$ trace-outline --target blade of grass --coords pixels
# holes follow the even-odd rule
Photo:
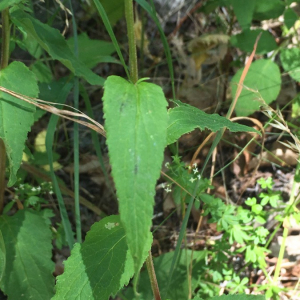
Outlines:
[[[73,130],[74,137],[74,141],[73,145],[74,149],[74,186],[75,214],[76,234],[77,242],[82,244],[81,221],[80,214],[79,191],[79,124],[75,121],[73,125],[74,131]],[[71,1],[69,0],[69,4],[72,15],[73,34],[74,40],[74,52],[76,57],[78,57],[78,45],[77,26],[74,15],[74,13]],[[74,107],[77,111],[79,108],[79,84],[78,79],[76,76],[74,79],[74,92],[73,90]]]
[[[188,221],[192,207],[193,206],[196,193],[199,187],[199,182],[198,182],[193,192],[192,196],[187,196],[186,202],[189,203],[186,212],[181,228],[177,243],[170,270],[168,278],[168,283],[166,291],[165,297],[167,297],[169,288],[172,278],[174,271],[178,261],[178,257],[180,249],[185,233]],[[250,56],[241,76],[239,83],[238,82],[239,87],[237,90],[234,100],[231,104],[228,112],[226,118],[230,119],[232,113],[236,104],[238,98],[242,90],[244,80],[247,74],[253,59],[256,51],[257,45],[260,35],[259,35],[256,40],[253,51]],[[215,148],[220,141],[226,129],[225,128],[219,131],[218,131],[207,156],[203,166],[200,172],[201,177],[202,176],[208,162]]]
[[[74,239],[71,227],[64,201],[59,186],[53,167],[53,157],[52,148],[56,127],[58,120],[58,115],[52,115],[48,125],[46,139],[45,143],[48,157],[48,160],[50,168],[50,172],[54,188],[57,198],[59,206],[62,222],[65,231],[67,242],[71,250],[74,244]],[[60,94],[56,101],[60,103],[64,102],[72,87],[72,84],[66,82]]]
[[[73,126],[74,126],[74,188],[75,212],[76,234],[77,242],[82,243],[81,224],[80,212],[79,195],[79,125],[76,121]],[[73,35],[74,39],[74,52],[76,57],[78,57],[78,44],[77,27],[76,22],[74,17],[74,13],[71,1],[69,0],[69,3],[72,14]],[[74,82],[74,89],[73,93],[74,101],[74,108],[78,110],[79,108],[79,84],[78,79],[79,78],[75,77]]]
[[[137,3],[145,10],[146,10],[151,17],[155,23],[159,31],[160,35],[163,45],[166,57],[170,75],[172,88],[173,100],[176,100],[175,89],[174,73],[173,69],[172,58],[170,48],[168,44],[168,42],[163,30],[158,19],[153,4],[152,7],[144,0],[136,0]]]
[[[94,3],[97,9],[99,14],[101,17],[105,27],[113,43],[120,60],[123,66],[125,71],[128,78],[130,78],[129,72],[121,51],[117,40],[115,36],[112,28],[106,13],[102,5],[99,1],[100,0],[93,0]]]

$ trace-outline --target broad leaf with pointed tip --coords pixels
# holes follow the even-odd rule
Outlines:
[[[52,255],[52,234],[49,225],[49,219],[47,219],[40,213],[28,210],[20,210],[13,216],[2,215],[0,218],[0,229],[3,235],[6,251],[6,267],[4,275],[0,284],[1,290],[7,295],[9,299],[33,299],[48,300],[54,295],[54,278],[52,274],[54,270],[54,264],[51,259]]]
[[[48,52],[51,57],[58,60],[62,63],[72,72],[76,75],[85,78],[90,84],[95,85],[103,85],[104,79],[99,76],[95,74],[83,63],[79,60],[71,50],[68,45],[64,38],[57,29],[53,28],[48,25],[43,23],[24,12],[20,10],[16,10],[11,13],[11,19],[13,23],[29,36],[36,40],[43,49]]]
[[[280,70],[277,64],[271,60],[262,59],[254,62],[251,65],[244,81],[243,84],[244,87],[240,95],[235,108],[236,114],[239,116],[247,116],[251,114],[260,109],[260,107],[265,103],[269,104],[276,100],[281,88],[281,77]],[[236,93],[238,84],[243,71],[241,68],[234,76],[231,81],[232,95],[234,96]]]
[[[9,165],[10,175],[8,185],[10,186],[14,184],[17,179],[16,174],[20,166],[22,159],[22,155],[27,135],[34,121],[35,106],[1,91],[0,92],[0,137],[4,142],[6,148],[6,152],[9,160]],[[32,97],[38,97],[38,87],[34,73],[29,70],[22,62],[14,62],[0,71],[0,86],[21,94]]]
[[[166,132],[168,116],[166,108],[167,102],[160,87],[152,83],[140,82],[133,84],[118,76],[111,76],[105,81],[103,97],[104,105],[105,128],[107,133],[107,142],[112,172],[116,187],[121,218],[126,234],[127,242],[134,260],[135,272],[139,270],[143,263],[142,255],[145,249],[145,243],[151,235],[150,230],[152,220],[155,189],[155,185],[160,173],[166,141]]]
[[[203,130],[206,128],[214,132],[215,132],[225,127],[233,132],[257,132],[256,130],[250,127],[236,123],[232,122],[226,118],[221,116],[217,114],[208,114],[197,108],[187,104],[183,103],[178,100],[173,101],[177,106],[168,110],[169,117],[169,123],[167,131],[167,143],[168,145],[178,140],[182,135],[190,132],[197,128]]]
[[[57,278],[56,293],[52,300],[69,299],[88,299],[107,300],[111,295],[115,295],[123,286],[127,284],[134,273],[133,266],[133,261],[128,249],[125,232],[121,222],[119,216],[109,216],[94,224],[89,231],[83,244],[76,244],[72,250],[71,255],[65,263],[65,270],[63,274]],[[144,260],[148,253],[144,252]],[[151,239],[147,244],[151,246]]]

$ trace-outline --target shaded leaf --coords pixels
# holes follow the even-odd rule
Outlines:
[[[83,244],[76,244],[73,249],[70,256],[65,263],[65,270],[63,274],[57,278],[56,293],[52,299],[55,300],[66,299],[64,300],[80,299],[84,300],[91,299],[103,300],[108,299],[111,295],[115,295],[122,287],[128,283],[133,274],[133,261],[127,247],[125,232],[121,222],[119,216],[109,216],[94,224],[89,231]]]
[[[51,82],[53,78],[52,73],[50,69],[47,65],[40,61],[35,61],[30,67],[31,70],[35,75],[38,81],[41,82],[49,83]]]
[[[292,78],[298,82],[300,82],[300,49],[298,48],[293,48],[289,49],[282,49],[280,55],[282,66],[286,72],[289,72],[289,74]]]
[[[197,128],[203,130],[206,128],[214,132],[215,132],[225,127],[234,132],[244,131],[249,132],[257,132],[256,130],[250,127],[236,123],[231,122],[230,120],[217,114],[208,114],[195,107],[191,106],[180,101],[174,101],[177,105],[175,108],[169,109],[168,113],[169,115],[169,123],[167,131],[167,144],[173,143],[180,138],[183,134],[188,133],[192,131]]]
[[[107,133],[107,142],[112,172],[116,186],[122,223],[125,229],[128,245],[135,262],[135,273],[139,270],[143,263],[142,255],[145,250],[145,243],[151,235],[150,230],[152,219],[156,180],[158,179],[163,158],[163,153],[166,143],[167,113],[166,107],[167,103],[161,88],[151,83],[141,82],[133,84],[120,77],[110,76],[105,82],[103,99],[104,105],[105,128]]]
[[[256,53],[259,54],[264,54],[269,52],[277,48],[277,45],[274,38],[273,37],[268,31],[266,31],[259,29],[255,29],[257,30],[244,30],[243,32],[236,35],[233,35],[230,39],[231,44],[235,47],[239,48],[243,51],[252,53],[253,49],[253,45],[255,44],[256,38],[260,35],[258,34],[262,33],[258,43]]]
[[[23,0],[1,0],[0,3],[0,11],[1,11],[8,7],[21,2]]]
[[[268,104],[276,100],[281,88],[281,76],[279,68],[277,64],[270,60],[260,59],[251,64],[243,85],[248,88],[243,89],[235,107],[236,114],[239,116],[247,116],[259,110],[264,101]],[[234,98],[236,92],[238,83],[242,73],[244,69],[240,69],[234,76],[231,81],[232,94]]]
[[[54,295],[54,278],[52,274],[54,270],[54,263],[51,259],[52,255],[52,234],[50,228],[45,219],[42,215],[36,212],[28,210],[20,210],[13,216],[2,215],[0,218],[0,229],[2,232],[6,250],[6,270],[0,285],[4,293],[8,295],[9,299],[43,299],[48,300]]]
[[[78,56],[81,61],[89,68],[95,67],[98,63],[105,62],[112,62],[117,63],[118,61],[114,58],[109,56],[116,51],[112,43],[104,41],[98,40],[94,40],[89,38],[86,33],[82,33],[84,34],[78,35]],[[74,38],[70,38],[67,42],[71,50],[74,48]]]
[[[104,85],[104,79],[99,76],[95,74],[83,63],[76,57],[69,47],[66,41],[57,29],[53,28],[46,24],[42,23],[28,14],[20,10],[16,10],[11,13],[11,20],[17,27],[21,27],[29,36],[35,39],[44,50],[48,52],[51,57],[58,60],[62,63],[72,72],[76,75],[85,78],[90,84],[95,85]]]
[[[21,163],[24,146],[29,131],[34,121],[35,106],[21,100],[1,91],[0,92],[0,137],[4,142],[9,162],[10,175],[8,185],[10,186],[14,184],[17,179],[16,175]],[[35,75],[21,62],[14,62],[0,72],[0,85],[10,90],[32,97],[38,97],[38,88]]]
[[[283,14],[285,7],[285,5],[283,1],[279,0],[271,0],[273,1],[267,0],[257,0],[256,3],[253,19],[262,21],[265,20],[278,18],[279,16]]]
[[[250,28],[251,23],[254,10],[256,2],[256,0],[250,0],[252,1],[246,0],[231,0],[231,3],[233,7],[234,11],[235,14],[242,29]],[[253,49],[253,45],[252,43],[252,47]]]
[[[296,12],[291,8],[287,8],[284,13],[284,23],[287,27],[289,29],[294,26],[295,23],[299,18]]]
[[[100,0],[100,1],[103,6],[106,13],[111,24],[112,26],[124,16],[124,0],[113,1],[109,0]]]

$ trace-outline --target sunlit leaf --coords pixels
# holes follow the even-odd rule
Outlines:
[[[122,223],[125,229],[128,245],[134,260],[136,273],[140,268],[143,262],[142,256],[145,249],[145,243],[151,235],[150,230],[152,219],[156,180],[158,179],[163,159],[163,152],[166,145],[166,132],[168,116],[166,108],[167,104],[162,89],[154,84],[143,82],[133,84],[120,77],[112,76],[105,81],[103,101],[104,105],[105,128],[107,133],[107,143],[109,151],[110,162],[112,166],[112,173],[116,186]]]
[[[197,108],[184,103],[178,100],[174,101],[177,105],[175,108],[169,109],[168,113],[169,115],[169,123],[167,131],[167,144],[171,144],[181,137],[183,134],[188,133],[192,131],[197,128],[201,130],[208,129],[215,132],[225,127],[229,129],[230,131],[235,132],[243,131],[248,132],[257,132],[256,130],[250,127],[236,123],[232,122],[226,118],[221,116],[217,114],[208,114]]]

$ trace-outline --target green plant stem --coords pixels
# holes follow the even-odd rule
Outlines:
[[[0,65],[1,70],[8,66],[9,56],[9,43],[10,37],[9,12],[8,8],[2,11],[2,32],[1,63],[1,67]],[[4,194],[6,185],[5,183],[5,179],[6,157],[6,151],[4,142],[0,138],[0,214],[2,214],[4,205]]]
[[[138,80],[138,68],[137,57],[136,44],[136,40],[134,32],[134,19],[133,0],[125,0],[125,14],[127,26],[127,30],[129,49],[129,57],[130,73],[131,81],[135,84]],[[153,264],[151,249],[148,256],[146,260],[146,264],[150,280],[151,285],[155,300],[161,300],[159,289]],[[137,273],[134,285],[135,292],[136,291],[137,277]]]
[[[9,11],[8,9],[4,9],[2,12],[2,38],[1,57],[1,69],[3,69],[8,66],[9,56],[9,42],[10,38]]]
[[[129,49],[129,61],[130,73],[131,81],[135,84],[138,80],[138,67],[137,60],[136,41],[134,31],[134,18],[133,1],[131,0],[125,0],[125,14],[127,26],[127,30]]]
[[[280,222],[276,227],[273,232],[270,236],[265,246],[267,248],[268,248],[274,237],[280,228],[282,224],[282,222]]]
[[[156,276],[153,263],[151,251],[150,249],[149,254],[149,255],[146,260],[146,264],[150,280],[151,286],[154,296],[155,300],[161,300],[161,298],[158,285]]]
[[[288,236],[288,227],[284,227],[283,233],[283,237],[279,253],[276,267],[273,280],[273,285],[277,286],[277,282],[279,275],[283,258],[284,256],[285,249],[287,236]]]
[[[289,230],[289,218],[291,213],[291,209],[293,212],[295,204],[295,193],[296,189],[299,184],[294,178],[293,185],[291,191],[290,197],[287,208],[285,212],[285,221],[283,221],[284,227],[283,233],[283,237],[278,257],[278,259],[276,267],[274,274],[273,283],[273,285],[277,285],[277,281],[279,276],[280,271],[282,262],[284,256],[286,244],[286,242]],[[300,165],[298,162],[296,169],[295,176],[299,174]]]

